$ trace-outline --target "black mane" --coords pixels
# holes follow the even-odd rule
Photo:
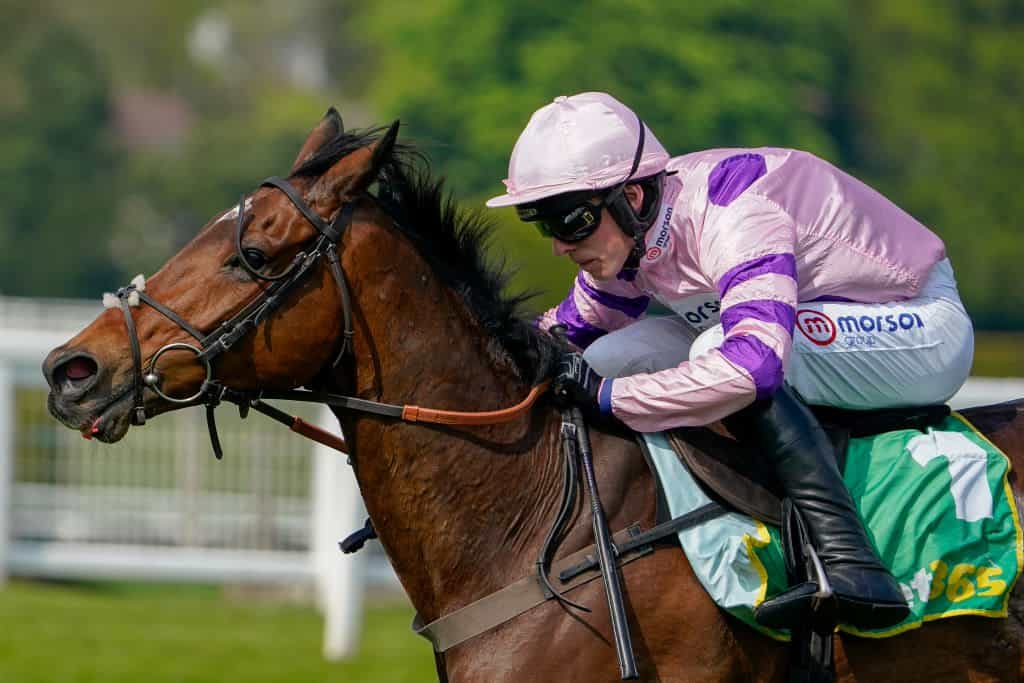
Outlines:
[[[504,260],[491,260],[486,252],[495,225],[479,211],[460,208],[445,188],[443,179],[432,178],[427,160],[408,145],[397,145],[390,159],[386,160],[378,176],[377,201],[395,220],[396,226],[412,243],[445,285],[460,295],[485,331],[495,339],[510,357],[524,380],[533,384],[551,375],[555,356],[553,342],[524,317],[523,305],[534,293],[506,294],[505,289],[511,274]],[[326,142],[291,175],[314,177],[323,173],[343,157],[380,139],[384,128],[375,129],[343,132]]]

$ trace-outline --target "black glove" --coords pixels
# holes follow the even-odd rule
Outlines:
[[[603,378],[591,369],[580,353],[576,352],[565,352],[560,359],[558,371],[553,383],[553,392],[556,400],[562,407],[575,404],[579,406],[584,415],[591,419],[606,417],[602,416],[599,400],[599,392]]]

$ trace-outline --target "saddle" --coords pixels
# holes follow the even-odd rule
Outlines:
[[[789,585],[802,597],[773,608],[766,618],[790,624],[791,652],[788,680],[795,683],[829,683],[835,680],[833,636],[837,623],[834,601],[818,599],[832,595],[822,566],[811,543],[801,516],[784,493],[778,480],[753,447],[732,437],[720,423],[708,429],[684,428],[669,431],[666,435],[668,442],[709,498],[723,511],[734,510],[781,528],[783,553]],[[947,405],[931,405],[911,408],[863,411],[811,407],[831,440],[840,471],[844,471],[846,452],[851,438],[870,436],[896,430],[914,429],[923,431],[942,422],[951,412]],[[661,484],[658,480],[658,520],[669,514]],[[645,447],[644,451],[653,470],[653,462]]]
[[[710,428],[679,428],[668,431],[666,436],[676,452],[711,498],[728,509],[737,511],[774,526],[783,526],[782,503],[783,491],[774,474],[758,455],[754,447],[736,440],[719,423]],[[951,413],[948,405],[930,405],[917,407],[861,411],[815,406],[810,406],[832,441],[841,473],[845,468],[846,450],[850,439],[875,435],[895,430],[914,429],[922,431],[941,422]],[[659,521],[663,521],[662,514],[668,515],[659,483]]]

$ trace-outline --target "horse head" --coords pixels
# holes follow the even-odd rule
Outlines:
[[[336,359],[345,341],[345,326],[339,324],[344,284],[332,270],[329,251],[344,252],[350,236],[344,233],[355,217],[375,209],[365,194],[392,153],[398,126],[397,122],[383,135],[346,136],[340,115],[332,108],[306,139],[286,180],[270,179],[234,207],[214,217],[191,241],[150,278],[136,278],[132,285],[104,298],[108,309],[72,339],[49,353],[42,368],[50,387],[48,402],[51,413],[67,426],[109,443],[120,440],[132,424],[200,398],[220,381],[236,390],[281,389],[305,385]],[[338,231],[324,238],[324,229]]]

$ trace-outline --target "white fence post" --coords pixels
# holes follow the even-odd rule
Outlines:
[[[314,451],[313,483],[313,523],[312,558],[316,578],[318,602],[325,616],[324,655],[328,660],[337,660],[353,655],[357,649],[362,615],[365,564],[362,553],[343,555],[338,546],[338,541],[362,525],[361,515],[362,505],[358,487],[345,455],[325,446],[317,445]],[[319,425],[327,429],[337,424],[336,419],[329,409],[323,408],[318,419]]]
[[[15,441],[14,437],[15,409],[13,371],[9,364],[0,360],[0,587],[6,582],[8,568],[8,551],[11,541],[11,529],[9,519],[13,473],[14,452]]]

